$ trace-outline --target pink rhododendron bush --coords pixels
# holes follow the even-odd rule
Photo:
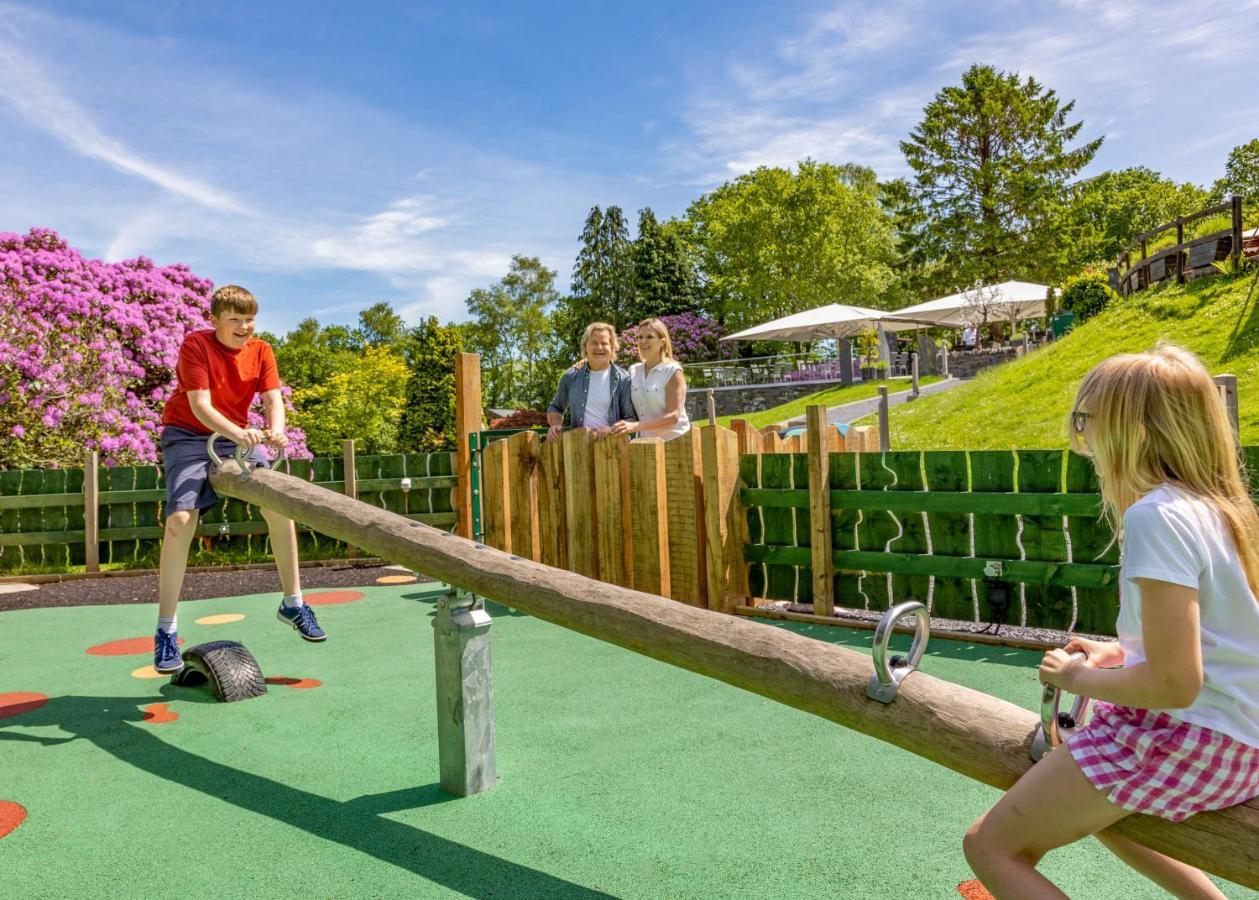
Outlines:
[[[159,461],[158,431],[163,404],[172,392],[180,344],[188,332],[207,327],[211,283],[179,264],[159,268],[144,257],[117,263],[86,259],[51,230],[33,229],[25,236],[0,232],[0,467],[81,466],[84,449],[98,449],[105,465],[151,464]],[[309,457],[301,431],[290,430],[289,456]]]

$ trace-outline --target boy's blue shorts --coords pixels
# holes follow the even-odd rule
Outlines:
[[[203,510],[211,508],[219,502],[219,498],[210,485],[208,475],[210,461],[207,449],[209,434],[199,434],[176,426],[166,425],[161,432],[162,461],[165,469],[166,500],[164,514],[180,510]],[[228,439],[222,438],[215,442],[215,450],[222,459],[234,458],[238,446]],[[259,447],[254,447],[247,457],[257,463],[266,464]]]

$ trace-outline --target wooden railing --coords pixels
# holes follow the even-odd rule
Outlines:
[[[0,568],[11,569],[23,563],[67,567],[80,564],[95,572],[100,563],[140,558],[153,549],[163,533],[162,508],[165,499],[164,470],[159,466],[97,468],[94,454],[88,453],[84,468],[0,470]],[[451,453],[356,456],[349,441],[342,457],[286,461],[282,471],[438,527],[452,527],[456,520],[452,497],[456,484]],[[257,509],[229,498],[201,514],[197,535],[219,539],[232,546],[248,543],[268,530]]]
[[[1212,263],[1229,255],[1236,266],[1243,250],[1242,200],[1235,195],[1226,202],[1175,220],[1139,235],[1117,259],[1114,271],[1117,291],[1121,296],[1127,296],[1173,275],[1180,283],[1193,275],[1211,271]],[[1185,240],[1185,227],[1198,220],[1226,213],[1231,215],[1230,227]],[[1176,244],[1160,248],[1152,254],[1147,251],[1151,239],[1171,229],[1176,229]],[[1132,255],[1139,250],[1140,256],[1134,260]]]

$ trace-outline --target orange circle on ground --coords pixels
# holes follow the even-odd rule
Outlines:
[[[329,605],[353,602],[363,599],[365,595],[358,591],[325,591],[303,596],[304,602],[313,605]]]
[[[165,675],[156,671],[152,664],[135,669],[131,674],[134,678],[145,679],[168,678],[170,675]]]
[[[12,693],[0,693],[0,719],[16,716],[40,708],[48,702],[49,696],[34,692],[14,692]]]
[[[379,577],[375,583],[388,585],[395,584],[403,584],[415,582],[419,579],[412,575],[392,575]]]
[[[205,616],[195,620],[195,624],[202,625],[215,625],[226,624],[240,621],[246,618],[245,614],[233,613],[221,614]]]
[[[154,652],[154,640],[153,636],[123,639],[104,643],[88,648],[86,652],[91,655],[105,656],[137,655]],[[180,638],[176,641],[180,645],[184,644],[184,639]]]
[[[168,703],[150,704],[142,709],[145,714],[143,721],[150,724],[163,724],[173,722],[179,720],[179,714],[170,711]]]
[[[297,679],[289,677],[278,676],[266,677],[264,682],[269,685],[279,685],[291,687],[295,689],[308,689],[318,687],[322,685],[321,681],[314,679]]]
[[[4,837],[16,829],[25,819],[27,814],[25,808],[19,804],[11,801],[0,801],[0,838]]]
[[[967,900],[992,900],[992,896],[979,880],[972,880],[960,883],[957,887],[957,893]]]

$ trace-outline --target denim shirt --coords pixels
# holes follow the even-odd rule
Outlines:
[[[548,408],[548,412],[569,413],[573,429],[583,427],[590,377],[589,365],[573,366],[565,371],[560,380],[554,399]],[[612,396],[609,415],[613,421],[636,419],[630,395],[630,377],[627,371],[614,363],[610,368],[610,387]]]

